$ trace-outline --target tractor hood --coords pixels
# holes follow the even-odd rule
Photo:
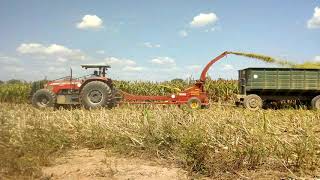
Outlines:
[[[60,86],[71,85],[75,85],[79,87],[81,86],[82,82],[81,80],[75,80],[71,81],[67,80],[55,80],[57,81],[52,81],[47,83],[47,86]]]

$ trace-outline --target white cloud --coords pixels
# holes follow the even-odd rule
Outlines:
[[[60,62],[67,62],[69,60],[67,59],[62,57],[58,57],[57,61]]]
[[[113,68],[117,71],[122,70],[120,71],[130,72],[138,72],[142,71],[146,69],[145,67],[137,66],[137,63],[135,61],[128,59],[122,59],[114,57],[107,57],[104,62],[111,66]],[[122,72],[118,72],[120,73]]]
[[[34,58],[39,59],[50,59],[54,58],[58,60],[57,61],[61,62],[65,62],[69,60],[83,60],[87,59],[87,57],[84,53],[77,49],[70,49],[64,46],[56,44],[53,44],[46,46],[42,44],[36,43],[22,43],[17,49],[18,52],[22,54],[26,54],[34,56]]]
[[[136,64],[136,62],[132,60],[128,59],[121,59],[114,57],[107,57],[106,59],[105,57],[105,62],[109,65],[118,67],[131,66],[135,66]]]
[[[96,15],[86,15],[83,17],[81,22],[77,24],[77,28],[82,29],[99,29],[103,27],[102,25],[103,23],[102,19],[100,18]]]
[[[176,65],[175,60],[169,57],[158,57],[153,59],[152,58],[151,63],[161,65]]]
[[[51,66],[48,68],[48,72],[51,73],[57,73],[60,74],[67,73],[69,72],[65,69],[67,68],[61,67],[57,67]]]
[[[215,29],[217,28],[213,27],[209,29],[204,30],[206,31],[204,32],[213,32],[217,30]]]
[[[319,62],[320,62],[320,56],[315,56],[314,61]]]
[[[21,62],[18,58],[9,56],[1,55],[0,56],[0,71],[3,71],[9,73],[16,73],[24,71],[24,69]]]
[[[190,65],[186,67],[189,71],[190,70],[198,72],[200,70],[201,66],[199,65]]]
[[[320,28],[320,8],[318,7],[317,6],[314,10],[314,13],[312,18],[308,20],[307,25],[307,26],[309,29],[313,29]]]
[[[227,64],[223,65],[223,68],[221,69],[226,70],[233,70],[235,68],[233,66],[229,64]]]
[[[192,21],[193,22],[190,22],[191,27],[203,27],[207,25],[216,23],[218,21],[218,17],[217,16],[215,13],[200,13],[200,14],[194,17]]]
[[[103,50],[97,50],[96,53],[99,54],[105,54],[105,51]]]
[[[24,71],[24,68],[20,66],[10,66],[12,65],[3,67],[5,71],[12,73],[16,73]]]
[[[144,42],[143,45],[144,46],[148,48],[159,48],[162,46],[159,44],[153,44],[149,42]]]
[[[0,55],[0,64],[5,65],[13,65],[20,64],[19,58],[18,60],[16,57],[4,56]]]
[[[185,30],[181,30],[180,32],[179,30],[179,35],[182,37],[187,37],[188,36],[188,32]]]
[[[122,69],[123,71],[134,72],[139,72],[144,70],[144,68],[142,67],[136,66],[138,67],[131,66],[127,66]]]

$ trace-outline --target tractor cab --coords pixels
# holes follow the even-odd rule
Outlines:
[[[99,77],[106,77],[106,70],[107,72],[108,68],[112,68],[108,65],[92,65],[86,64],[88,65],[81,65],[82,68],[87,69],[96,69],[98,70],[94,70],[93,75]]]

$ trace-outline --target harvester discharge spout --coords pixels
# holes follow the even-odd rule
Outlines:
[[[202,71],[199,81],[203,83],[205,82],[207,73],[211,66],[215,63],[223,58],[229,54],[231,53],[227,51],[224,52],[210,61],[209,62]]]

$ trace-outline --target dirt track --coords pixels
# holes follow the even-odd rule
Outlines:
[[[53,166],[43,168],[43,179],[127,179],[164,179],[187,179],[187,173],[183,170],[172,165],[168,165],[167,163],[149,161],[136,158],[127,158],[120,157],[107,153],[103,150],[94,150],[82,149],[80,150],[74,150],[67,153],[64,157],[58,158]]]
[[[58,179],[71,180],[104,179],[121,180],[125,179],[126,180],[168,180],[166,179],[174,180],[195,179],[193,177],[188,176],[186,171],[164,161],[158,160],[154,161],[141,158],[126,157],[122,156],[102,150],[94,150],[83,149],[79,150],[73,150],[68,152],[62,157],[56,159],[53,165],[42,169],[43,175],[41,179],[44,180],[54,180]],[[212,179],[287,179],[292,175],[282,172],[265,169],[257,169],[252,171],[234,172],[232,173],[226,172]],[[196,179],[211,179],[213,178],[198,177]],[[313,179],[309,177],[308,179]]]

